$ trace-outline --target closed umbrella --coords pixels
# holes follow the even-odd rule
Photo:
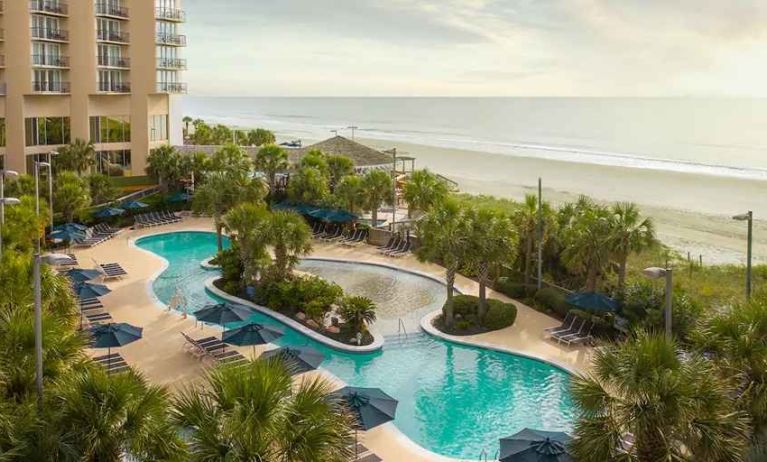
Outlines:
[[[575,293],[566,297],[566,301],[570,304],[583,309],[598,312],[613,312],[617,310],[619,304],[615,300],[603,294],[595,292],[584,292],[582,293]]]
[[[97,278],[103,274],[99,270],[84,269],[70,269],[64,273],[67,277],[75,283],[80,283],[92,280]]]
[[[324,359],[324,355],[318,351],[308,347],[299,347],[295,348],[289,347],[285,347],[265,352],[260,356],[263,358],[278,358],[284,362],[288,367],[289,371],[293,374],[298,374],[317,369]]]
[[[123,204],[122,204],[121,208],[125,209],[126,210],[136,210],[145,208],[149,207],[148,205],[144,203],[139,201],[133,200],[134,201],[129,201]]]
[[[335,392],[331,393],[332,397],[340,399],[345,402],[348,407],[356,418],[355,435],[355,454],[357,446],[357,429],[368,430],[387,422],[392,421],[395,417],[398,402],[393,398],[378,388],[368,388],[347,386]]]
[[[111,348],[124,346],[141,338],[143,329],[126,323],[112,323],[108,324],[94,326],[91,330],[93,338],[93,348],[108,348],[108,356],[111,356],[111,352]],[[111,357],[108,360],[108,365],[107,370],[109,370],[111,365]]]
[[[223,332],[222,341],[229,344],[240,346],[253,346],[255,356],[255,345],[261,345],[271,343],[282,336],[284,332],[256,323],[250,323],[241,327]]]
[[[245,321],[251,317],[254,313],[252,309],[244,305],[227,303],[206,306],[202,309],[195,312],[195,316],[198,321],[211,323],[221,325],[225,325],[229,323]]]
[[[102,209],[95,213],[94,216],[98,218],[110,218],[122,215],[125,213],[125,209],[110,207]]]
[[[572,462],[574,459],[568,451],[567,445],[572,438],[564,432],[557,432],[543,431],[526,428],[514,435],[500,440],[500,449],[499,462]]]
[[[81,299],[95,298],[100,297],[107,294],[111,292],[109,288],[104,285],[99,284],[95,284],[87,282],[78,282],[73,284],[73,289],[77,297]]]

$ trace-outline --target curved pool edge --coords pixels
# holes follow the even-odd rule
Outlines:
[[[205,285],[206,289],[215,295],[231,302],[244,305],[254,309],[278,321],[308,337],[331,348],[350,353],[370,353],[380,350],[384,344],[384,340],[383,336],[372,330],[370,332],[374,339],[370,345],[358,346],[347,345],[320,334],[306,327],[292,319],[282,314],[270,309],[227,293],[215,287],[214,282],[220,277],[213,277],[205,280]]]

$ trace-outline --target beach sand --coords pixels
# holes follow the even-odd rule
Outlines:
[[[414,144],[368,139],[357,139],[363,143],[379,149],[397,148],[400,155],[417,157],[417,168],[425,167],[457,181],[461,190],[473,194],[483,194],[520,200],[526,194],[537,192],[537,177],[543,178],[544,198],[556,204],[577,199],[581,193],[603,202],[631,201],[640,205],[644,214],[654,218],[660,240],[685,255],[689,252],[697,260],[701,254],[705,263],[745,263],[747,224],[731,220],[731,216],[753,209],[755,217],[767,217],[767,182],[715,176],[557,161],[530,157],[521,152],[519,157],[458,149],[450,149]],[[756,219],[754,225],[754,257],[756,262],[767,263],[767,221]]]

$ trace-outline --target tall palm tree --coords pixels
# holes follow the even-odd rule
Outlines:
[[[575,216],[572,223],[563,230],[563,239],[566,245],[562,253],[562,257],[566,265],[573,271],[585,277],[587,291],[593,291],[597,289],[600,277],[609,263],[611,254],[610,246],[614,227],[612,214],[604,207],[594,205],[583,210]]]
[[[695,355],[685,358],[681,356],[676,344],[662,336],[640,333],[636,339],[595,350],[592,375],[575,377],[571,390],[580,415],[575,425],[573,448],[577,460],[620,460],[644,462],[654,462],[663,460],[742,461],[750,430],[746,414],[736,409],[732,396],[733,388],[718,376],[712,362]],[[633,446],[625,448],[622,442],[628,434],[633,435]]]
[[[147,165],[146,170],[149,175],[157,178],[160,185],[165,191],[177,184],[179,180],[185,176],[185,165],[184,160],[180,153],[171,145],[163,145],[156,148],[152,149],[147,159]]]
[[[392,193],[393,183],[390,174],[381,170],[370,170],[363,176],[362,183],[362,188],[363,208],[372,212],[372,221],[374,228],[378,223],[378,209],[384,204],[392,204]]]
[[[467,261],[467,253],[470,248],[470,225],[467,219],[465,210],[454,200],[448,200],[434,209],[417,223],[417,229],[421,244],[416,254],[421,261],[436,261],[444,266],[446,271],[445,276],[447,299],[443,313],[446,326],[451,327],[454,320],[453,305],[454,285],[457,272],[461,264]]]
[[[185,116],[181,119],[184,124],[183,135],[184,139],[187,139],[189,135],[189,124],[193,122],[193,119],[189,116]]]
[[[219,367],[208,373],[203,384],[194,386],[180,393],[176,403],[175,421],[188,435],[191,460],[198,461],[224,460],[302,462],[347,462],[353,454],[353,420],[340,401],[330,398],[330,385],[320,378],[304,379],[295,387],[283,362],[273,359],[256,361],[240,367]]]
[[[172,424],[169,394],[162,387],[149,384],[140,374],[132,372],[116,374],[109,376],[103,368],[94,366],[64,377],[52,391],[49,406],[54,409],[49,428],[53,443],[49,456],[55,461],[59,458],[95,462],[118,462],[129,456],[138,461],[182,460],[185,453],[183,441]]]
[[[340,308],[339,313],[346,321],[351,323],[355,332],[361,332],[376,320],[376,306],[370,298],[359,296],[348,296],[343,298],[340,304]]]
[[[622,295],[625,289],[626,270],[628,257],[632,253],[638,253],[654,245],[656,241],[653,221],[649,218],[642,219],[638,207],[632,203],[621,202],[613,205],[611,209],[614,217],[612,221],[613,226],[610,247],[618,262],[618,292]]]
[[[253,282],[262,268],[266,267],[271,262],[267,249],[267,245],[272,235],[270,231],[271,223],[271,216],[263,205],[251,202],[244,202],[234,207],[225,214],[222,220],[225,227],[232,233],[237,242],[237,247],[240,253],[240,260],[243,266],[244,274],[242,275],[243,281],[247,285]]]
[[[256,169],[262,172],[266,175],[268,181],[270,194],[274,195],[276,174],[288,168],[288,156],[286,151],[282,148],[274,144],[268,144],[263,147],[257,152],[255,162]]]
[[[72,171],[80,175],[95,164],[96,151],[92,142],[81,139],[76,139],[75,141],[58,149],[58,154],[53,160],[55,168],[60,171]]]
[[[522,266],[522,270],[524,277],[524,284],[529,286],[531,278],[533,266],[533,259],[536,249],[536,245],[543,245],[538,236],[539,230],[539,218],[538,197],[532,194],[527,194],[521,206],[513,216],[513,221],[517,229],[517,232],[521,240]],[[542,238],[545,243],[554,225],[551,208],[547,202],[543,202],[541,212],[543,219],[543,229]]]
[[[57,175],[55,182],[54,194],[55,198],[54,204],[57,211],[63,214],[66,222],[72,222],[75,215],[87,208],[91,203],[90,190],[84,179],[71,172],[65,171]]]
[[[433,207],[445,199],[449,193],[448,185],[437,176],[426,169],[414,171],[410,176],[404,186],[403,193],[403,197],[408,205],[408,217],[412,219],[414,211],[427,212]]]
[[[197,152],[184,156],[183,159],[184,166],[183,170],[188,173],[193,180],[195,184],[199,184],[203,183],[205,179],[205,175],[211,167],[211,158],[204,152]]]
[[[477,277],[479,284],[479,304],[478,315],[480,320],[484,320],[487,308],[486,288],[490,279],[489,274],[492,266],[514,261],[518,244],[518,235],[508,216],[486,209],[474,209],[467,212],[467,218],[470,224],[469,234],[470,232],[469,244],[471,249],[467,254],[468,259],[476,264],[478,270]]]
[[[253,168],[253,162],[242,147],[228,143],[215,152],[208,165],[211,170],[225,173],[230,178],[237,181],[242,181],[247,178],[249,178]]]
[[[291,175],[288,186],[288,197],[294,201],[312,204],[319,204],[326,200],[329,194],[328,177],[316,168],[307,166],[299,169],[297,173]]]
[[[340,155],[332,155],[326,157],[326,162],[329,171],[330,187],[331,194],[335,192],[336,188],[343,178],[354,174],[354,163],[352,159],[346,156]]]
[[[269,217],[269,243],[273,246],[275,259],[274,263],[275,275],[279,280],[287,278],[297,263],[301,255],[305,255],[311,251],[312,232],[303,217],[291,211],[273,211]]]
[[[353,213],[362,205],[362,177],[355,175],[349,175],[344,177],[343,177],[336,187],[334,194],[339,203],[350,212]]]

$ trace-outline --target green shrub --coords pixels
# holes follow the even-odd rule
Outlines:
[[[536,292],[534,298],[539,305],[555,313],[561,317],[565,317],[571,308],[565,299],[565,295],[558,289],[548,287],[544,287]]]
[[[461,330],[468,330],[472,325],[471,321],[465,320],[460,320],[455,323],[456,329]]]
[[[468,317],[472,317],[476,316],[478,309],[478,297],[467,295],[455,295],[453,299],[453,310],[455,315],[459,315],[465,318]]]
[[[235,244],[233,243],[231,248],[222,251],[210,262],[221,267],[224,290],[229,293],[238,294],[241,288],[241,278],[244,270]]]
[[[506,295],[511,298],[518,299],[526,298],[528,291],[526,285],[522,283],[514,281],[507,277],[499,277],[494,284],[494,289]]]
[[[504,303],[500,301],[492,299],[488,299],[488,310],[483,323],[486,328],[490,330],[498,330],[512,325],[515,321],[517,313],[516,305],[509,303]]]
[[[330,310],[332,304],[336,303],[343,295],[343,290],[337,284],[331,283],[317,276],[312,276],[279,281],[265,281],[258,288],[256,292],[256,302],[287,315],[294,315],[297,311],[302,311],[312,318],[319,319],[322,315]]]

